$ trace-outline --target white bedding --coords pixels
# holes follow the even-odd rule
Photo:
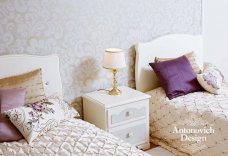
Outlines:
[[[228,93],[226,90],[223,95],[215,95],[205,92],[197,92],[193,93],[170,100],[166,96],[164,90],[160,87],[147,93],[151,95],[150,106],[150,131],[151,141],[164,147],[171,151],[177,155],[209,156],[227,156],[228,154]],[[190,138],[187,142],[186,138]],[[182,135],[182,141],[180,140]]]
[[[149,155],[141,151],[127,143],[104,131],[98,128],[93,125],[79,119],[72,118],[63,122],[57,127],[53,128],[52,130],[48,131],[46,135],[39,137],[33,141],[33,143],[29,145],[24,139],[17,142],[10,142],[0,143],[0,155],[7,156],[13,156],[11,155],[20,156],[53,156],[51,155],[60,156],[93,156],[97,155],[102,156],[116,155],[118,156],[127,155],[138,156]]]

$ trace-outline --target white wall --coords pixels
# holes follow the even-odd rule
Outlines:
[[[221,69],[225,76],[226,80],[228,80],[228,0],[203,0],[203,25],[204,45],[204,54],[207,62],[208,61],[213,63],[220,69]]]

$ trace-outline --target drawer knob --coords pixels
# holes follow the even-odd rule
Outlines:
[[[133,132],[129,132],[128,134],[127,132],[127,138],[129,138],[133,136]]]
[[[131,111],[127,111],[126,114],[127,118],[128,117],[132,115],[132,112]]]

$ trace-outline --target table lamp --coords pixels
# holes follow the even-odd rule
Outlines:
[[[122,50],[122,49],[113,48],[109,48],[105,50],[103,61],[103,68],[111,70],[113,74],[113,87],[109,92],[110,95],[117,95],[121,94],[121,89],[120,91],[117,87],[117,84],[116,75],[118,71],[119,70],[125,67],[126,67],[126,65],[124,53]]]

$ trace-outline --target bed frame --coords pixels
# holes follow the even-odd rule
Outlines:
[[[60,93],[58,94],[62,95],[62,86],[60,74],[59,69],[59,59],[57,55],[53,54],[54,55],[43,56],[23,55],[6,55],[0,56],[0,78],[2,78],[16,75],[31,71],[32,70],[40,68],[42,69],[42,78],[46,96],[47,96],[51,95],[55,93]]]
[[[189,52],[193,52],[196,54],[197,58],[197,62],[198,64],[202,69],[203,65],[203,50],[202,37],[201,35],[193,36],[195,35],[177,34],[171,34],[173,35],[169,35],[158,38],[150,42],[146,43],[140,43],[135,46],[136,52],[135,74],[136,88],[138,90],[144,92],[146,92],[156,88],[160,86],[157,78],[151,67],[149,65],[150,62],[154,62],[154,58],[157,56],[158,57],[163,57],[168,58],[177,57]]]

